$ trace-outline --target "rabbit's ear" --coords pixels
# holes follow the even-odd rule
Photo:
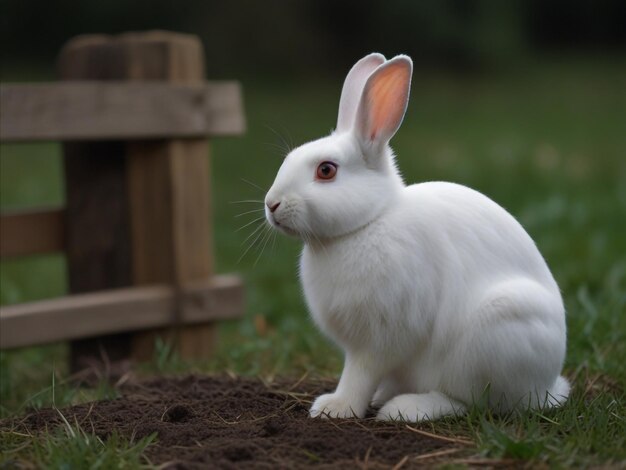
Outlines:
[[[341,132],[346,131],[352,128],[358,104],[366,81],[373,71],[378,67],[385,62],[385,58],[382,54],[376,53],[372,53],[359,60],[352,68],[346,77],[343,86],[340,101],[336,131]]]
[[[369,77],[364,87],[357,112],[354,125],[356,134],[360,140],[365,150],[371,149],[376,152],[393,137],[402,122],[408,103],[412,72],[412,61],[408,56],[400,55],[378,67]]]

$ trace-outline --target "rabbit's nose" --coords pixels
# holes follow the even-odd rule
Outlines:
[[[273,213],[277,210],[280,205],[280,202],[277,202],[273,204],[271,202],[267,202],[267,206],[269,209],[271,213]]]

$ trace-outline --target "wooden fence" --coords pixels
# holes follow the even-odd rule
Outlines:
[[[214,342],[215,320],[239,317],[243,311],[243,285],[234,275],[214,275],[210,218],[209,136],[242,134],[245,125],[240,88],[237,82],[204,82],[204,55],[200,41],[194,36],[159,31],[112,36],[91,35],[74,38],[61,50],[58,64],[61,81],[55,83],[2,85],[0,89],[0,137],[3,142],[62,140],[66,203],[65,208],[45,208],[0,215],[0,257],[5,258],[51,252],[66,253],[70,296],[0,308],[0,348],[6,349],[71,339],[71,361],[73,370],[92,365],[94,361],[128,358],[143,360],[151,357],[157,336],[172,342],[183,358],[207,358]]]

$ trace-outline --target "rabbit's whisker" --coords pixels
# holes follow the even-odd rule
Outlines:
[[[266,209],[262,208],[258,208],[260,209],[256,209],[250,210],[236,215],[233,217],[237,218],[241,217],[245,215],[257,212],[263,211]]]
[[[273,156],[278,157],[284,159],[285,155],[289,153],[289,149],[288,149],[281,145],[274,143],[268,142],[266,142],[262,144],[270,148],[274,151],[278,151],[277,155],[276,152],[272,152]]]
[[[266,225],[262,223],[260,223],[259,226],[252,231],[241,244],[242,245],[243,245],[253,236],[261,229]]]
[[[241,180],[242,181],[258,189],[264,194],[268,191],[267,190],[256,184],[244,178],[240,178]]]
[[[292,149],[293,151],[294,146],[288,142],[286,140],[284,136],[270,126],[266,124],[266,128],[270,130],[271,132],[275,134],[275,136],[279,138],[283,147],[281,150],[285,151],[285,155],[286,154],[290,153]],[[290,140],[291,142],[291,137]]]
[[[238,232],[251,225],[258,222],[263,219],[265,219],[265,215],[258,217],[249,222],[235,230],[235,232]]]
[[[250,199],[248,200],[231,201],[228,203],[232,204],[249,203],[255,203],[262,204],[265,202],[261,200],[254,200]]]
[[[271,227],[268,227],[268,230],[266,230],[266,234],[262,240],[260,244],[261,248],[260,252],[255,261],[253,265],[253,267],[255,267],[262,255],[267,245],[267,244],[271,238],[272,234]]]
[[[274,253],[275,251],[275,245],[277,237],[277,231],[274,230],[273,233],[272,239],[271,252]]]
[[[265,233],[262,229],[256,236],[252,242],[249,245],[240,257],[237,262],[238,265],[241,261],[250,250],[257,242],[261,236]],[[264,227],[264,225],[260,225],[259,229],[260,228]]]

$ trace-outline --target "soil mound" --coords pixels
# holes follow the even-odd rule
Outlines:
[[[246,378],[189,376],[181,378],[157,378],[122,386],[120,398],[64,408],[61,412],[70,423],[78,423],[84,430],[105,438],[115,430],[122,436],[140,438],[156,433],[156,441],[146,449],[146,455],[151,463],[173,469],[217,468],[221,469],[340,468],[389,468],[399,465],[404,468],[435,464],[438,456],[454,454],[458,446],[443,439],[429,437],[411,430],[401,423],[379,423],[370,418],[338,420],[312,419],[308,417],[308,408],[314,397],[335,388],[332,382],[315,381],[264,383],[258,379]],[[62,418],[55,409],[43,409],[24,416],[0,422],[0,428],[36,432],[50,431],[62,424]]]

